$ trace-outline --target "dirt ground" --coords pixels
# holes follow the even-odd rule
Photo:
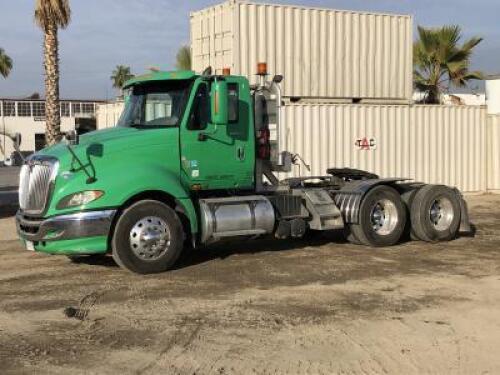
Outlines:
[[[425,373],[492,374],[500,371],[500,196],[468,197],[473,222],[477,228],[475,238],[462,238],[450,243],[432,245],[414,242],[387,249],[372,249],[346,244],[336,235],[322,236],[311,241],[263,241],[222,244],[186,254],[177,270],[154,276],[137,276],[117,268],[111,259],[72,263],[64,257],[47,256],[24,251],[15,239],[12,218],[0,219],[0,373],[75,374],[85,373],[112,374],[360,374],[370,373],[419,374]],[[64,311],[68,307],[80,308],[76,317],[66,317]]]

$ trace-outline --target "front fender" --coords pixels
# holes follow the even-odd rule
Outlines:
[[[141,182],[138,184],[135,178],[131,181],[126,179],[119,180],[120,186],[129,185],[130,189],[117,188],[117,202],[116,207],[121,206],[134,197],[145,192],[161,192],[170,196],[175,199],[176,203],[182,207],[182,211],[187,217],[190,223],[191,231],[193,234],[198,232],[198,224],[196,211],[192,201],[188,193],[181,184],[177,175],[163,168],[155,168],[147,167],[145,171],[142,171]],[[149,176],[154,176],[154,178],[148,177]]]

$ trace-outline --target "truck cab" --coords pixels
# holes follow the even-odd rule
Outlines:
[[[154,72],[133,78],[124,87],[127,93],[125,109],[115,128],[89,133],[81,137],[75,135],[28,158],[21,171],[19,197],[20,209],[16,217],[18,233],[26,248],[33,251],[71,256],[111,254],[120,266],[136,273],[162,272],[172,267],[186,246],[197,246],[228,238],[251,238],[264,235],[273,235],[278,238],[303,237],[307,231],[341,229],[352,242],[373,246],[388,246],[397,243],[411,226],[413,237],[429,241],[448,240],[456,236],[460,227],[467,229],[468,221],[465,204],[458,191],[447,187],[410,183],[401,178],[383,179],[363,171],[331,169],[328,176],[278,179],[277,172],[290,173],[292,164],[300,161],[300,157],[286,150],[284,123],[280,119],[281,97],[279,83],[283,77],[277,76],[268,81],[265,63],[258,66],[260,83],[252,88],[245,77],[231,75],[227,70],[221,75],[212,74],[209,69],[200,75],[190,71]]]

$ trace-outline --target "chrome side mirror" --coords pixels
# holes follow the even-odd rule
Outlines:
[[[283,77],[284,79],[283,75],[276,75],[274,76],[272,81],[275,83],[279,84],[281,81],[282,83]]]

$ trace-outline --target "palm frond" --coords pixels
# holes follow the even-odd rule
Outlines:
[[[5,78],[9,75],[13,65],[12,59],[5,53],[4,49],[0,48],[0,75],[4,77]]]
[[[460,26],[455,25],[451,25],[438,28],[425,28],[419,25],[418,30],[419,39],[414,44],[414,74],[415,88],[423,92],[427,93],[427,98],[432,102],[439,102],[439,98],[442,91],[449,89],[450,84],[461,87],[466,86],[469,80],[480,79],[482,72],[469,72],[471,58],[475,47],[482,41],[482,38],[476,37],[471,38],[461,45],[462,34]]]
[[[114,88],[121,89],[126,82],[127,81],[134,77],[135,76],[131,73],[131,69],[129,66],[121,65],[117,65],[113,71],[111,76],[110,79],[112,80]]]
[[[67,27],[71,20],[71,10],[69,4],[69,0],[36,0],[34,17],[36,23],[41,29],[45,30],[49,27],[58,27],[63,29]]]

